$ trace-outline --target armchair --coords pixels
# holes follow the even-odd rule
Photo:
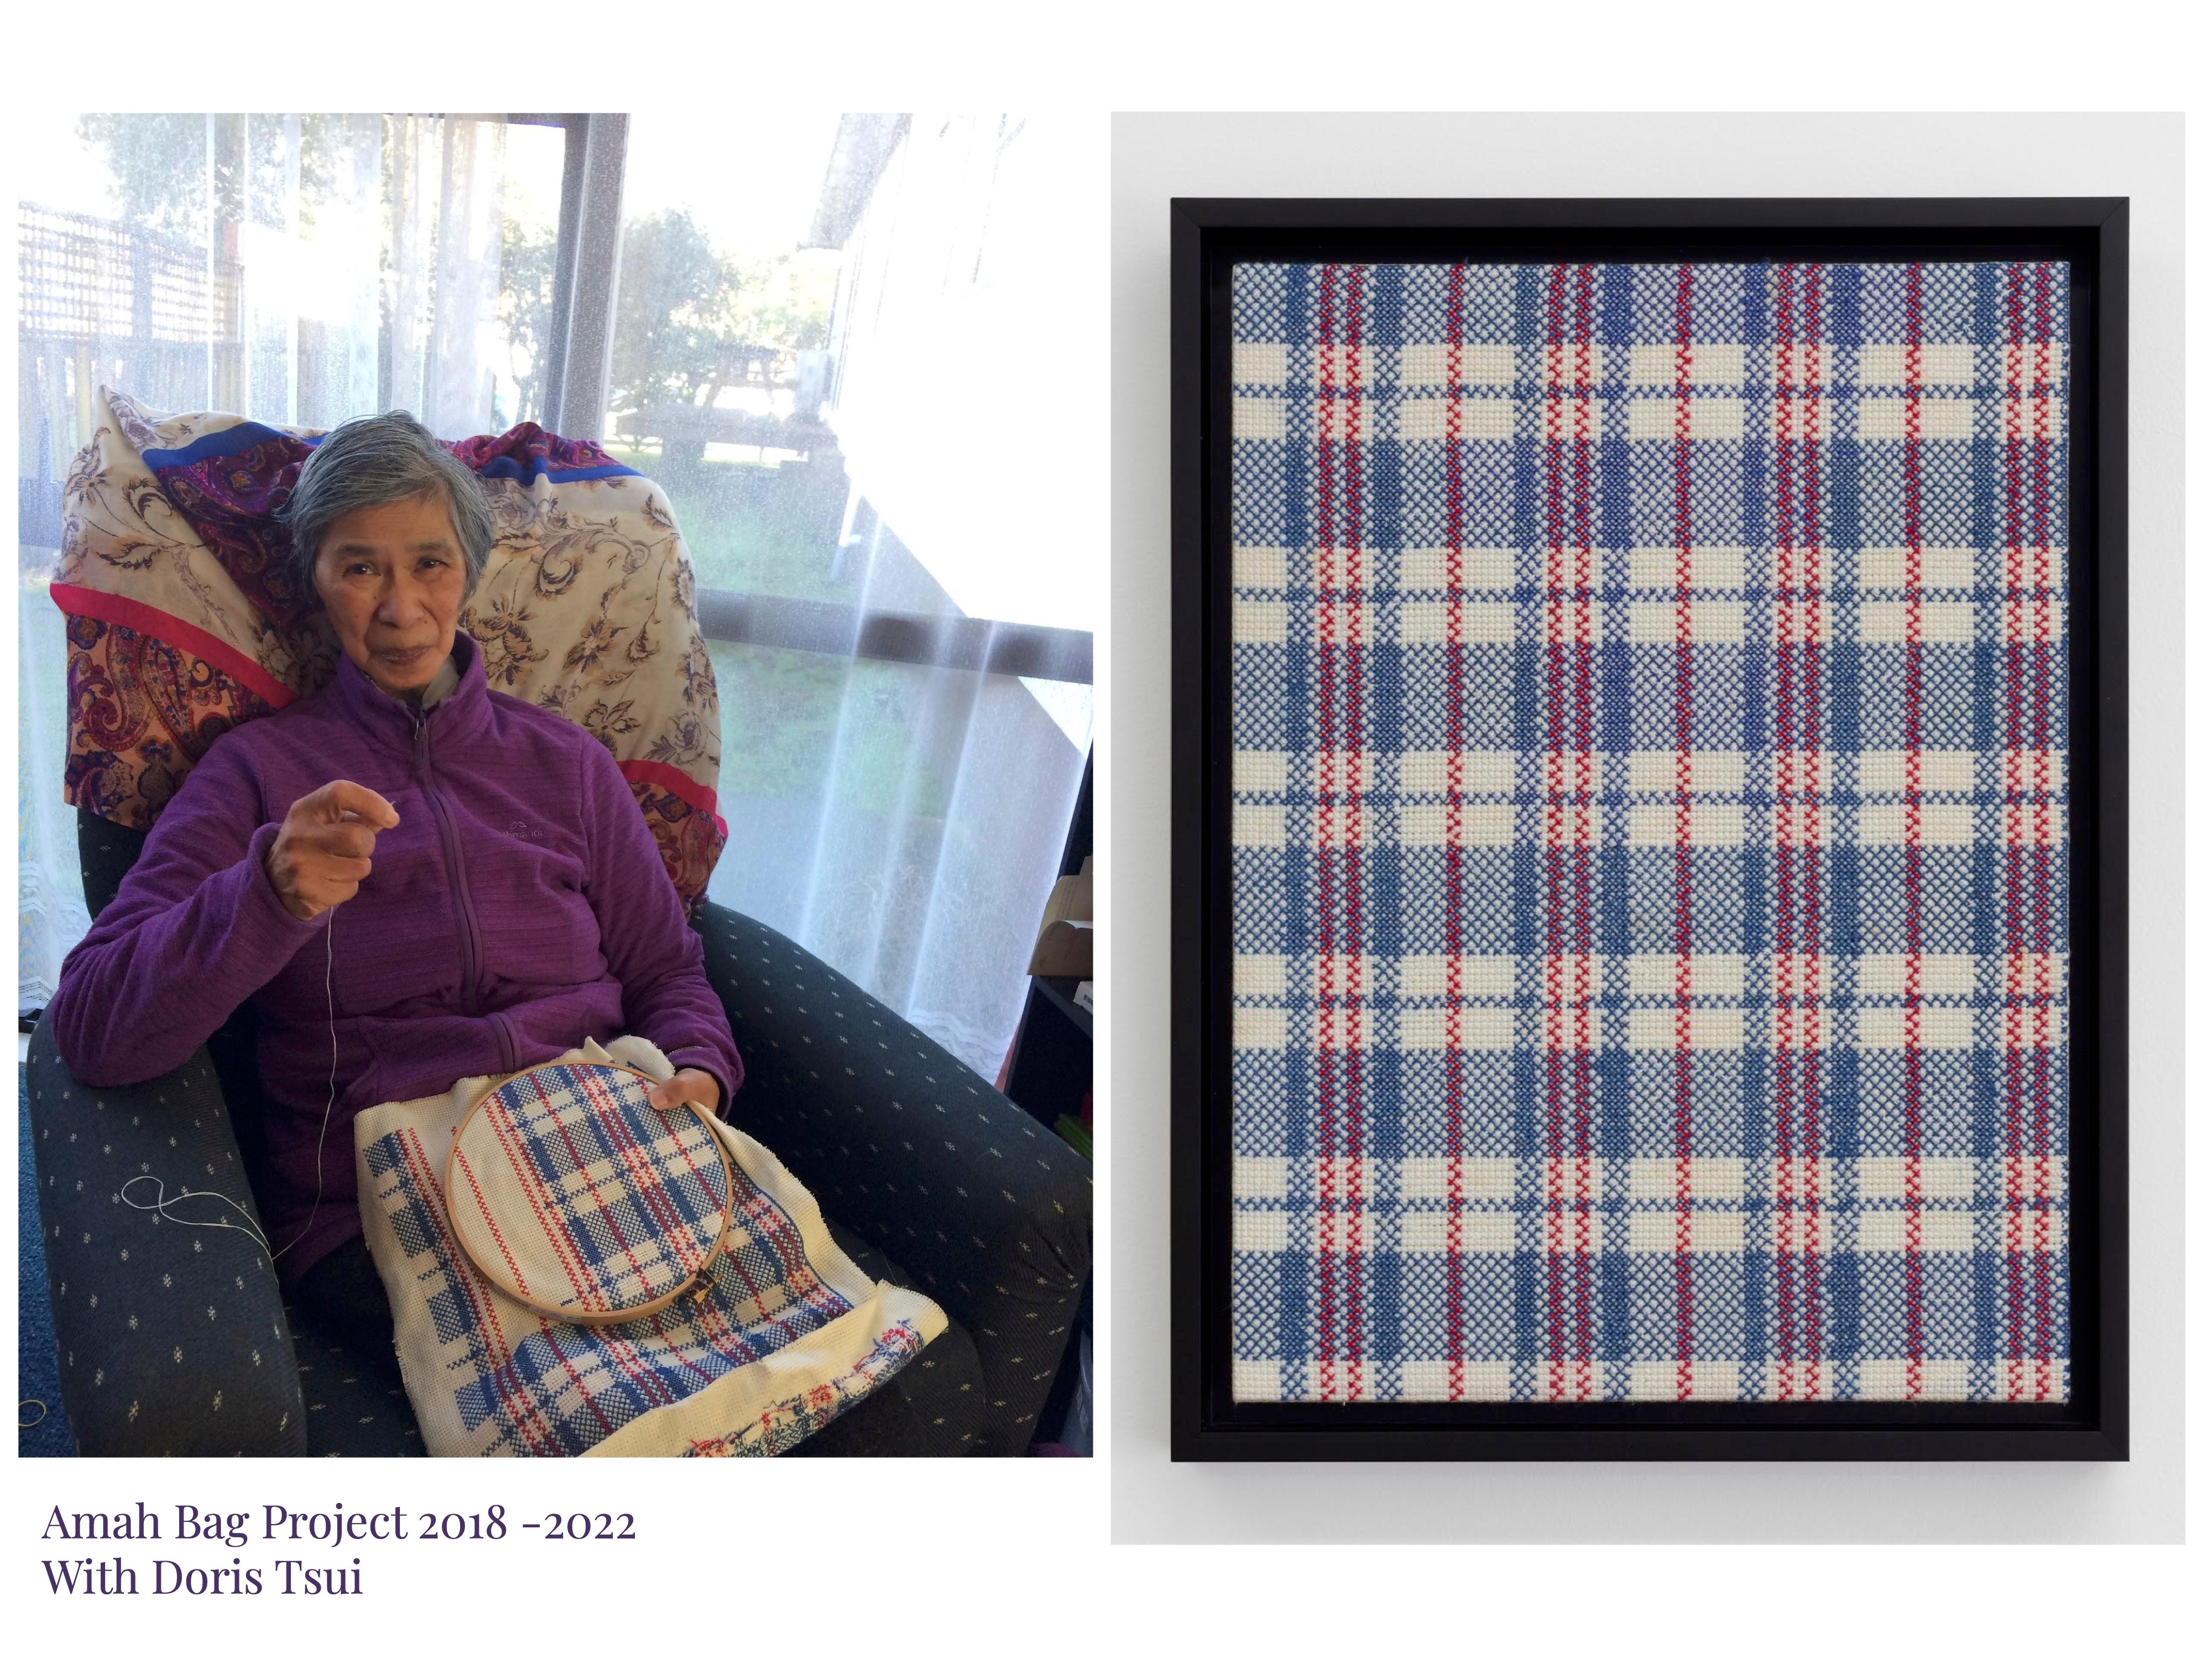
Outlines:
[[[696,925],[749,1072],[733,1112],[817,1193],[840,1243],[869,1273],[924,1290],[954,1322],[898,1383],[807,1443],[815,1453],[864,1452],[898,1435],[897,1419],[919,1418],[943,1454],[1018,1455],[1026,1449],[1060,1361],[1090,1265],[1091,1182],[1082,1159],[908,1022],[775,929],[711,903]],[[422,1455],[387,1356],[361,1353],[283,1304],[270,1261],[247,1235],[182,1225],[123,1202],[121,1184],[139,1173],[228,1198],[258,1219],[247,1175],[253,1094],[249,1028],[237,1020],[172,1077],[125,1090],[86,1090],[63,1066],[43,1020],[31,1039],[27,1078],[39,1195],[65,1410],[82,1452],[94,1455]],[[79,839],[89,908],[105,908],[143,835],[82,814]],[[222,1109],[187,1117],[163,1110],[173,1098],[221,1099]],[[211,1200],[170,1208],[190,1220],[228,1213]]]
[[[689,625],[689,567],[658,489],[590,448],[536,434],[500,518],[509,586],[596,556],[610,536],[563,474],[594,484],[617,473],[645,492],[641,520],[665,535],[615,537],[617,580],[642,584],[653,625],[675,644],[627,666],[637,712],[673,708],[665,729],[693,728],[684,765],[622,758],[680,891],[688,889],[710,980],[725,1005],[747,1071],[730,1116],[770,1147],[818,1197],[836,1239],[870,1274],[919,1287],[944,1307],[953,1326],[889,1386],[801,1446],[801,1454],[1022,1455],[1056,1376],[1090,1270],[1091,1187],[1085,1162],[912,1024],[772,927],[702,899],[720,835],[696,727],[714,715],[712,669]],[[360,1352],[284,1304],[269,1255],[251,1233],[181,1223],[239,1217],[210,1198],[151,1210],[149,1182],[125,1200],[123,1185],[138,1174],[226,1197],[259,1224],[251,1182],[259,1112],[249,1005],[176,1073],[129,1089],[89,1090],[69,1074],[42,1020],[30,1043],[26,1083],[63,1400],[80,1452],[91,1455],[421,1455],[422,1445],[391,1355]],[[223,655],[219,629],[186,626],[164,636],[164,607],[131,592],[74,601],[71,658],[94,653],[104,685],[159,655],[192,694],[184,720],[131,750],[105,729],[96,747],[73,735],[70,778],[88,906],[97,915],[138,854],[165,767],[178,774],[228,725],[268,711],[271,669],[305,664],[316,645],[301,628],[265,627],[259,664]],[[220,450],[228,417],[188,416],[161,426],[127,399],[106,398],[114,417],[72,471],[65,511],[64,580],[123,586],[147,567],[99,559],[102,544],[182,546],[199,592],[247,596],[270,615],[267,575],[235,555],[240,511],[218,511],[143,458]],[[551,679],[569,642],[541,625],[536,637],[507,635],[509,659]],[[588,725],[592,687],[573,674],[536,696]],[[481,605],[472,632],[512,629],[517,605]],[[495,459],[479,472],[514,481],[515,462]],[[252,428],[274,453],[291,435]],[[195,653],[208,668],[176,675]]]

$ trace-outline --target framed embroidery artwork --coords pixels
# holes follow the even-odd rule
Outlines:
[[[2072,199],[1894,201],[1182,201],[1175,204],[1175,1451],[1183,1458],[2125,1456],[2125,203]]]

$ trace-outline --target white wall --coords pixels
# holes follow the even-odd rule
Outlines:
[[[1173,196],[1926,195],[2124,195],[2132,198],[2130,386],[2131,876],[2138,896],[2179,893],[2182,856],[2182,120],[2177,116],[1117,116],[1113,137],[1111,738],[1100,747],[1110,841],[1110,1384],[1115,1540],[2179,1540],[2182,1527],[2182,914],[2171,900],[2136,905],[2131,920],[2133,1460],[2124,1464],[1279,1465],[1172,1464],[1168,1461],[1169,423],[1169,200]]]

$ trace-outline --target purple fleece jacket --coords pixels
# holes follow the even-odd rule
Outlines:
[[[217,740],[164,810],[116,897],[65,963],[48,1015],[61,1058],[81,1081],[97,1089],[147,1081],[178,1066],[248,998],[258,1006],[261,1079],[270,1103],[268,1177],[259,1188],[269,1237],[280,1246],[307,1228],[280,1263],[286,1285],[359,1230],[351,1120],[365,1106],[443,1092],[461,1077],[508,1072],[552,1059],[585,1041],[634,1033],[720,1082],[724,1114],[744,1075],[726,1014],[703,973],[702,951],[626,781],[606,749],[563,717],[489,690],[474,641],[458,636],[458,686],[426,712],[386,696],[344,659],[325,691]],[[352,899],[307,922],[285,909],[264,872],[264,859],[292,802],[341,777],[390,800],[400,822],[378,836],[372,874]],[[315,1210],[316,1152],[331,1079],[334,1027],[338,1094],[321,1147],[322,1201]]]

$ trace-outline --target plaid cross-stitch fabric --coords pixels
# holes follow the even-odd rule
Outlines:
[[[767,1148],[726,1123],[713,1127],[734,1169],[731,1242],[694,1293],[653,1314],[603,1325],[575,1325],[526,1307],[469,1264],[454,1236],[471,1214],[469,1180],[455,1159],[453,1188],[445,1185],[444,1152],[498,1079],[462,1079],[447,1095],[372,1107],[356,1121],[356,1152],[366,1241],[393,1306],[395,1346],[426,1447],[434,1456],[766,1455],[783,1451],[869,1395],[945,1329],[944,1311],[921,1294],[869,1279],[831,1237],[811,1195]],[[592,1041],[554,1063],[580,1085],[542,1109],[518,1101],[511,1118],[534,1124],[531,1166],[546,1182],[538,1200],[579,1219],[568,1248],[613,1255],[635,1220],[620,1200],[577,1202],[568,1177],[605,1167],[588,1147],[555,1150],[562,1131],[580,1135],[580,1112],[631,1114],[637,1101],[611,1099],[605,1087],[609,1068],[624,1066],[663,1079],[675,1068],[650,1042],[626,1036],[604,1049]],[[700,1212],[719,1206],[720,1172],[690,1195]],[[659,1200],[690,1181],[643,1182]],[[509,1243],[516,1240],[513,1207],[496,1206]],[[624,1132],[602,1123],[611,1141]]]
[[[453,1228],[476,1261],[502,1271],[501,1282],[541,1304],[602,1315],[639,1307],[682,1285],[697,1273],[723,1234],[730,1199],[728,1176],[706,1127],[689,1110],[658,1111],[648,1101],[649,1080],[614,1066],[557,1064],[529,1069],[487,1095],[456,1142],[448,1199]]]
[[[1238,1401],[2062,1400],[2067,1396],[2066,270],[2062,264],[1237,266],[1232,286],[1233,1379]]]

